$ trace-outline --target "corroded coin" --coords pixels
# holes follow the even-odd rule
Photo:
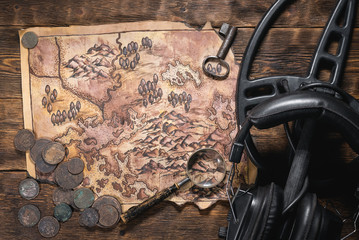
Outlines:
[[[27,178],[27,179],[22,180],[19,185],[19,192],[22,197],[29,200],[32,199],[34,199],[39,193],[39,187],[38,182],[31,178]]]
[[[59,164],[55,171],[55,179],[58,185],[64,189],[72,189],[80,185],[83,179],[83,173],[82,173],[75,175],[72,174],[68,171],[67,162]]]
[[[45,162],[41,154],[39,155],[38,155],[36,160],[35,161],[35,166],[38,171],[45,174],[49,173],[55,170],[55,169],[57,165],[47,164],[49,163]]]
[[[96,199],[92,206],[94,208],[97,210],[99,210],[100,207],[107,204],[111,205],[116,208],[120,216],[121,212],[122,213],[121,209],[121,205],[120,203],[115,197],[107,195],[105,195]]]
[[[72,214],[72,210],[70,206],[65,203],[61,203],[55,207],[54,210],[54,216],[57,220],[61,222],[65,222],[71,218]]]
[[[97,224],[99,219],[99,215],[96,209],[92,208],[87,208],[82,212],[81,213],[79,218],[79,222],[80,226],[89,227],[93,227]]]
[[[69,160],[68,165],[68,171],[71,173],[76,175],[77,174],[81,174],[79,173],[83,172],[84,168],[84,162],[79,158],[73,158]]]
[[[116,208],[111,205],[107,204],[101,206],[98,211],[99,215],[99,225],[105,227],[105,228],[109,228],[115,226],[119,221],[119,213]]]
[[[55,189],[53,193],[53,201],[55,205],[57,205],[61,203],[65,203],[69,205],[72,205],[73,201],[74,191],[72,190],[66,190],[59,187]]]
[[[18,131],[14,139],[14,144],[16,149],[24,152],[30,149],[34,145],[36,140],[34,135],[31,131],[26,129],[21,129],[23,130]]]
[[[42,152],[42,156],[45,161],[50,164],[57,164],[61,162],[64,159],[65,155],[65,150],[64,146],[60,143],[56,142],[50,142],[52,143],[48,143],[44,148]]]
[[[34,48],[37,45],[38,41],[38,36],[33,32],[26,32],[22,37],[21,42],[24,47],[30,49]]]
[[[42,151],[45,146],[51,141],[47,139],[38,139],[30,150],[30,156],[33,161],[36,162],[36,159],[40,156],[42,155]]]
[[[77,189],[74,194],[74,202],[75,206],[81,209],[89,208],[93,203],[94,201],[94,194],[90,189],[86,188],[79,188],[81,189]]]
[[[18,213],[18,219],[21,224],[26,227],[30,227],[34,226],[39,222],[40,218],[40,210],[34,205],[28,204],[30,205],[26,205],[21,208]]]
[[[60,225],[56,218],[55,218],[51,216],[44,216],[40,221],[38,225],[38,230],[40,234],[44,237],[48,237],[47,238],[56,236],[59,231],[60,227]]]

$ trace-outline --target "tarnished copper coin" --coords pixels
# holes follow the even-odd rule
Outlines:
[[[42,156],[45,161],[50,164],[57,164],[61,162],[64,159],[65,155],[65,148],[61,143],[55,142],[50,142],[52,143],[48,143],[44,148],[42,152]]]
[[[99,215],[99,225],[106,228],[110,228],[116,225],[119,221],[119,213],[116,208],[111,205],[107,204],[101,206],[98,211]]]
[[[38,225],[38,230],[41,235],[48,238],[56,236],[59,231],[60,227],[60,225],[56,218],[55,218],[51,216],[44,216],[40,221]]]
[[[72,189],[80,185],[83,179],[83,173],[82,173],[75,175],[72,174],[68,171],[67,162],[65,162],[60,164],[59,164],[55,171],[55,179],[58,185],[64,189]]]
[[[100,207],[104,205],[111,205],[116,208],[117,211],[120,216],[122,212],[121,209],[121,205],[120,203],[115,197],[107,195],[105,195],[96,199],[92,206],[94,208],[99,211]],[[99,227],[105,227],[99,224],[98,224]],[[120,219],[119,218],[116,224],[118,223]]]
[[[23,46],[24,47],[30,49],[34,48],[37,45],[38,41],[38,36],[33,32],[26,32],[22,37],[21,42]]]
[[[40,156],[42,155],[42,151],[46,145],[47,144],[52,141],[46,139],[38,139],[30,150],[30,156],[33,161],[36,162],[36,159]]]
[[[18,219],[21,224],[26,227],[30,227],[34,226],[39,222],[40,218],[40,210],[35,205],[29,204],[30,205],[26,205],[21,208],[18,213]]]
[[[89,227],[93,227],[97,224],[99,219],[99,215],[96,209],[92,208],[87,208],[82,212],[81,213],[79,218],[79,222],[80,226]]]
[[[73,204],[73,200],[74,192],[73,190],[66,190],[59,187],[55,189],[53,193],[53,201],[55,205],[59,205],[61,203],[65,203],[69,205],[71,205]]]
[[[49,173],[55,170],[55,169],[57,165],[47,164],[49,163],[45,162],[41,154],[39,155],[38,155],[35,161],[35,166],[38,171],[45,174]]]
[[[79,188],[81,189],[77,189],[74,194],[74,202],[75,206],[81,209],[89,208],[93,203],[95,198],[94,194],[90,189],[86,188]]]
[[[71,218],[72,214],[72,210],[70,206],[65,203],[61,203],[55,207],[54,210],[54,217],[60,222],[65,222]]]
[[[84,166],[85,166],[83,161],[79,158],[73,158],[68,161],[68,171],[71,173],[77,175],[75,174],[79,174],[84,171]]]
[[[31,131],[26,129],[21,129],[23,130],[18,131],[14,139],[14,144],[16,149],[24,152],[30,149],[34,145],[36,140],[34,135]]]
[[[19,192],[22,197],[29,200],[32,199],[34,199],[39,193],[39,187],[38,182],[31,178],[27,178],[27,179],[22,180],[19,185]]]

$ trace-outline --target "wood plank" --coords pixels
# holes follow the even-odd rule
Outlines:
[[[1,137],[0,144],[0,171],[5,170],[26,170],[26,164],[25,153],[15,150],[13,142],[13,140],[18,130],[23,128],[23,124],[21,123],[22,124],[18,124],[10,125],[0,124],[0,133]]]
[[[21,73],[20,60],[19,39],[18,30],[21,28],[17,27],[0,27],[0,41],[2,45],[2,49],[0,53],[0,90],[1,94],[0,98],[17,98],[21,97]]]
[[[2,92],[0,99],[0,113],[1,135],[3,136],[0,141],[0,156],[4,160],[0,162],[0,170],[25,169],[24,161],[24,156],[14,149],[12,141],[17,131],[23,127],[20,76],[20,63],[18,49],[18,43],[13,39],[17,37],[17,28],[10,28],[11,35],[5,34],[7,28],[0,28],[4,34],[0,34],[0,41],[3,43],[4,49],[0,55],[0,92]],[[321,33],[321,29],[312,29],[304,28],[291,29],[277,28],[271,30],[262,45],[254,62],[252,73],[253,77],[283,74],[304,76],[310,63],[311,58],[319,37]],[[359,28],[356,28],[353,35],[353,39],[346,67],[342,87],[357,98],[359,98],[358,78],[359,70]],[[252,33],[253,29],[239,29],[237,40],[233,48],[235,53],[236,58],[240,61],[246,45]],[[264,136],[261,141],[265,142],[269,140]],[[271,144],[266,144],[266,146],[271,146]]]
[[[59,234],[53,239],[95,239],[188,239],[217,239],[217,233],[219,226],[226,226],[226,218],[228,211],[228,205],[224,202],[219,203],[207,210],[198,210],[194,205],[190,204],[180,207],[168,202],[163,202],[149,210],[145,213],[125,226],[119,226],[112,230],[108,229],[106,230],[97,228],[91,229],[87,229],[79,226],[78,222],[79,212],[75,212],[69,221],[61,224],[61,228]],[[55,187],[48,184],[40,184],[40,194],[35,200],[28,200],[22,199],[18,193],[18,185],[20,181],[27,177],[25,172],[0,172],[0,200],[2,204],[0,206],[0,217],[3,221],[0,225],[1,239],[37,239],[41,238],[36,227],[26,228],[19,223],[17,219],[18,210],[25,204],[34,204],[39,207],[42,217],[48,215],[52,215],[54,206],[52,202],[52,193]]]
[[[0,170],[26,170],[25,157],[23,153],[16,151],[13,144],[13,140],[18,130],[22,129],[23,127],[22,104],[21,99],[2,99],[0,102],[0,112],[2,113],[0,116],[0,135],[2,136],[0,139],[0,157],[3,161],[0,161]],[[285,149],[286,139],[282,127],[280,126],[274,129],[252,132],[262,153],[268,153],[272,152],[277,153]],[[350,161],[353,156],[352,152],[349,147],[342,142],[338,142],[341,146],[340,151],[335,153],[337,158],[341,158],[346,161]],[[328,149],[336,149],[337,142],[331,142],[332,146]],[[279,141],[272,141],[273,138],[277,138]],[[325,152],[325,145],[322,147]],[[341,153],[341,155],[337,154]]]
[[[25,156],[13,148],[13,138],[18,130],[23,127],[21,95],[21,84],[18,29],[34,26],[52,26],[87,25],[152,20],[183,21],[194,27],[200,27],[207,21],[211,21],[214,27],[218,27],[225,21],[240,28],[234,48],[235,56],[239,62],[255,27],[274,0],[247,1],[243,0],[218,2],[214,0],[204,1],[149,1],[109,0],[100,3],[96,0],[60,1],[32,0],[20,1],[1,1],[0,28],[0,40],[2,47],[0,54],[0,196],[0,217],[3,221],[0,225],[1,239],[41,239],[36,227],[26,228],[20,225],[17,219],[18,209],[25,204],[33,203],[39,206],[43,215],[52,215],[53,207],[51,196],[54,187],[41,183],[41,194],[34,200],[29,201],[21,198],[17,191],[18,183],[27,176],[25,171],[11,171],[25,169]],[[252,70],[252,76],[257,77],[280,74],[305,75],[320,34],[337,0],[298,0],[287,9],[274,24],[259,52]],[[190,203],[181,208],[170,203],[161,203],[128,225],[111,230],[96,229],[90,230],[79,227],[77,211],[68,223],[61,224],[60,234],[54,239],[86,239],[90,238],[113,239],[217,239],[218,226],[225,226],[228,207],[227,202],[221,202],[208,210],[200,211]],[[354,34],[342,87],[359,99],[359,27]],[[284,132],[275,130],[254,134],[264,153],[280,152],[278,141],[272,141]],[[343,146],[334,153],[338,158],[346,160],[351,158],[351,150],[339,140],[333,145],[322,145],[325,156],[329,155],[326,149],[337,149],[337,144]],[[357,203],[349,197],[338,201],[334,200],[335,206],[345,217],[355,209]],[[347,221],[344,226],[343,235],[353,230],[352,221]],[[357,233],[348,240],[359,239],[359,233]],[[357,14],[355,26],[359,26],[359,14]]]
[[[0,6],[3,11],[0,17],[0,25],[53,26],[84,25],[152,20],[183,21],[193,26],[198,27],[203,26],[207,20],[212,22],[214,26],[219,26],[223,22],[228,22],[237,26],[255,27],[262,17],[262,16],[274,1],[272,0],[250,1],[225,1],[219,2],[215,0],[203,1],[182,1],[178,0],[174,1],[136,1],[126,0],[120,1],[112,0],[101,2],[101,5],[97,0],[62,1],[58,2],[54,1],[39,0],[37,1],[3,1]],[[277,21],[276,26],[287,27],[299,26],[302,27],[313,27],[324,26],[337,1],[335,0],[299,0],[291,5],[288,9]]]
[[[78,222],[79,212],[75,212],[69,221],[61,224],[60,233],[53,239],[88,239],[90,235],[92,239],[168,239],[218,239],[217,235],[218,227],[227,225],[226,218],[229,208],[227,202],[221,202],[206,210],[198,210],[193,204],[187,204],[181,207],[167,202],[163,202],[149,210],[139,217],[126,225],[119,226],[113,229],[106,230],[97,228],[91,229],[87,229],[79,226]],[[0,228],[2,239],[37,239],[41,238],[36,227],[26,228],[21,225],[17,219],[18,210],[25,204],[33,204],[39,207],[42,216],[52,215],[54,206],[52,202],[52,192],[56,187],[48,184],[40,184],[40,194],[35,200],[28,200],[22,199],[18,193],[18,185],[20,181],[27,177],[25,172],[0,172],[0,200],[2,204],[0,206],[0,217],[2,221]],[[342,214],[349,215],[355,208],[355,201],[348,199],[338,198],[333,200],[335,206],[340,208]],[[343,235],[351,231],[352,227],[349,220],[344,226]],[[357,233],[349,239],[353,240],[358,238],[359,234]]]
[[[281,28],[276,28],[270,30],[259,50],[252,69],[252,76],[256,78],[264,76],[282,74],[304,76],[308,69],[313,54],[322,32],[322,28],[295,28],[291,29]],[[0,41],[3,47],[0,56],[0,93],[1,91],[0,99],[7,98],[21,98],[21,86],[20,63],[19,42],[17,32],[20,28],[8,28],[0,27]],[[347,61],[343,83],[343,88],[359,97],[359,90],[356,83],[357,75],[359,71],[359,28],[356,28],[354,32],[352,42]],[[253,32],[252,28],[240,28],[235,42],[233,48],[236,60],[240,62],[243,54],[250,38]]]
[[[13,140],[18,130],[23,128],[22,99],[1,99],[0,102],[0,159],[0,170],[26,170],[25,154],[21,152],[16,150],[13,143]]]
[[[271,29],[265,38],[258,51],[252,66],[251,74],[250,78],[258,78],[262,77],[283,75],[306,76],[315,50],[322,33],[322,29],[289,29],[277,28],[275,29]],[[343,77],[341,87],[359,99],[358,77],[359,69],[358,53],[359,55],[359,28],[355,28],[354,30]],[[240,45],[236,45],[234,48],[236,58],[241,62],[243,53]]]

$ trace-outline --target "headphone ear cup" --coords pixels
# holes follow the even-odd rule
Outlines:
[[[300,207],[293,212],[288,216],[283,217],[281,225],[282,227],[278,233],[278,239],[283,240],[314,240],[316,239],[317,231],[320,226],[321,220],[321,212],[316,212],[320,209],[314,209],[313,205],[310,208],[307,204],[305,212],[303,208],[304,207]],[[309,222],[305,222],[303,218],[307,220]],[[313,218],[311,222],[310,218]],[[310,232],[307,234],[308,230]],[[304,237],[307,236],[307,238]]]
[[[318,229],[321,220],[320,216],[321,212],[316,209],[317,205],[317,198],[315,194],[310,193],[306,193],[300,201],[293,217],[294,217],[293,225],[290,232],[288,239],[293,240],[300,240],[309,239],[308,236],[314,236],[314,240],[316,233],[312,230]],[[312,224],[315,226],[311,229]]]
[[[340,239],[342,230],[343,222],[339,217],[332,212],[327,209],[324,208],[318,204],[318,206],[320,209],[322,213],[320,228],[318,230],[317,236],[316,240],[323,240]]]
[[[316,195],[312,193],[307,193],[301,200],[298,204],[298,207],[295,213],[293,224],[290,234],[291,235],[285,239],[294,240],[335,240],[340,239],[340,236],[342,228],[342,222],[340,218],[330,211],[324,208],[318,203]]]
[[[283,191],[279,186],[272,183],[274,187],[273,191],[274,191],[271,203],[268,211],[267,219],[264,226],[262,237],[261,239],[273,239],[273,235],[277,226],[277,224],[281,216],[281,215],[283,208]]]
[[[239,239],[248,240],[268,240],[273,239],[274,230],[279,219],[283,208],[283,192],[281,188],[272,182],[270,185],[260,186],[253,191],[254,197],[249,211],[246,217]]]

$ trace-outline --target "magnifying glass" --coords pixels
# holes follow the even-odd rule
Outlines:
[[[220,153],[213,149],[209,148],[205,148],[195,151],[190,157],[187,164],[186,171],[187,176],[185,178],[169,187],[157,193],[153,196],[140,204],[129,209],[121,215],[121,219],[123,223],[127,223],[141,213],[158,203],[170,196],[173,193],[188,182],[190,181],[197,186],[201,188],[211,188],[216,186],[223,181],[226,174],[226,169],[225,162],[223,158]]]

